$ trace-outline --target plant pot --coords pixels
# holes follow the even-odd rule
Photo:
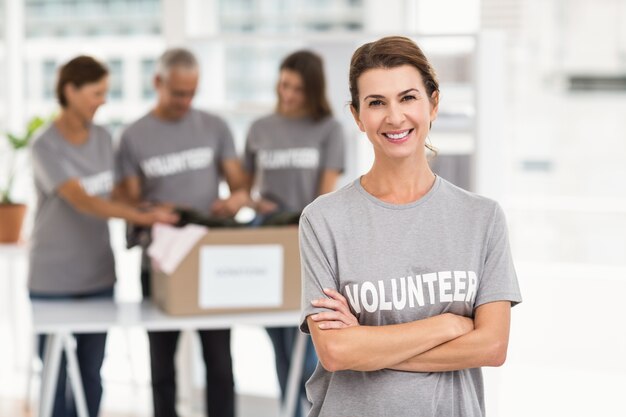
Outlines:
[[[26,204],[0,204],[0,243],[15,243],[19,241],[22,226],[26,211]]]

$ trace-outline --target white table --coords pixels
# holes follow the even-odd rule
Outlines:
[[[181,317],[167,315],[162,312],[149,301],[141,303],[116,303],[110,300],[74,300],[52,301],[34,300],[32,304],[33,320],[33,329],[36,334],[47,334],[41,390],[39,417],[51,417],[55,391],[62,352],[66,353],[68,372],[77,407],[78,417],[88,417],[86,402],[78,365],[72,333],[81,333],[105,332],[114,327],[141,327],[149,331],[212,329],[225,329],[237,325],[255,325],[267,327],[298,326],[301,312],[295,311],[237,314],[228,314]],[[281,417],[292,417],[299,397],[299,382],[301,377],[307,338],[299,333],[294,347],[285,400],[281,408]]]
[[[19,279],[21,281],[22,277],[17,275],[15,267],[18,261],[26,257],[28,250],[26,243],[4,244],[0,244],[0,259],[5,260],[5,273],[0,273],[3,278],[8,280],[8,293],[7,300],[8,316],[10,319],[11,337],[15,344],[19,338],[16,325],[17,325],[18,310],[16,300],[16,289],[20,287],[14,282]],[[16,359],[14,363],[16,367],[18,362]]]

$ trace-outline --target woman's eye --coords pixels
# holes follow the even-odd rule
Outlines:
[[[383,101],[381,100],[373,100],[368,103],[369,107],[381,106],[383,103]]]
[[[402,97],[402,101],[407,101],[416,100],[416,96],[412,95],[407,95]]]

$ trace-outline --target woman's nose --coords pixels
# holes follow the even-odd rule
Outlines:
[[[387,123],[393,126],[400,126],[405,119],[404,113],[400,106],[395,104],[390,104],[387,108],[387,112],[386,119]]]

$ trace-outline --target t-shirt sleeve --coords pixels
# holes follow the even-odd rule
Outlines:
[[[32,160],[34,176],[39,182],[47,194],[53,194],[59,186],[73,178],[79,179],[80,175],[64,157],[52,146],[48,146],[45,142],[39,141],[32,148]]]
[[[320,164],[323,169],[336,170],[342,173],[345,168],[345,142],[343,128],[339,122],[333,120],[331,129],[322,145],[322,152]]]
[[[301,275],[302,297],[301,319],[300,330],[306,333],[310,333],[307,322],[307,317],[312,314],[324,311],[328,311],[328,309],[315,307],[311,304],[312,299],[327,298],[323,291],[324,288],[331,288],[339,291],[337,283],[336,274],[332,267],[328,256],[321,245],[318,236],[306,216],[302,215],[299,225],[299,232],[301,263]]]
[[[140,174],[140,167],[132,150],[128,133],[124,132],[121,137],[119,144],[115,152],[115,182],[118,183],[127,178],[141,175]]]
[[[219,138],[220,144],[219,151],[218,160],[223,161],[227,160],[236,159],[237,155],[235,147],[232,133],[226,122],[220,119],[220,129]]]
[[[496,203],[487,244],[487,248],[485,261],[480,279],[475,303],[475,307],[491,302],[498,301],[511,301],[512,307],[522,301],[521,294],[511,253],[505,217],[503,209]]]
[[[256,169],[255,159],[256,157],[255,153],[253,149],[254,133],[254,125],[248,133],[246,140],[242,164],[244,170],[248,173],[254,173]]]

